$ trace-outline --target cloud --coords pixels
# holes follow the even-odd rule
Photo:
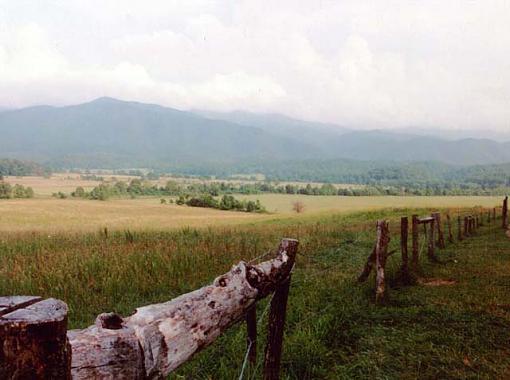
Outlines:
[[[56,2],[47,0],[31,6],[22,2],[7,2],[0,13],[0,61],[0,105],[15,106],[46,103],[59,104],[75,103],[106,95],[129,99],[154,102],[180,108],[204,108],[223,111],[241,109],[263,112],[281,112],[292,116],[325,121],[356,127],[387,128],[410,126],[453,128],[491,128],[503,130],[510,128],[510,23],[510,4],[504,1],[470,2],[419,2],[393,1],[385,3],[357,1],[330,2],[245,0],[239,1],[153,1],[150,5],[128,0],[119,7],[116,1],[90,1]]]

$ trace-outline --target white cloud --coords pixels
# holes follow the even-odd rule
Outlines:
[[[293,116],[334,122],[355,127],[397,127],[413,125],[449,128],[468,128],[483,127],[509,130],[510,124],[510,3],[504,1],[462,2],[429,1],[425,2],[392,1],[388,2],[353,1],[277,1],[256,0],[228,1],[185,0],[140,2],[132,0],[122,2],[97,0],[65,2],[48,0],[34,3],[0,1],[0,105],[21,106],[37,103],[70,104],[105,95],[142,101],[148,101],[181,108],[206,108],[218,110],[246,109],[256,111],[285,113]]]

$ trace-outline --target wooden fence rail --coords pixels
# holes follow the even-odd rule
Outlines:
[[[215,279],[212,284],[164,303],[137,308],[134,314],[125,318],[113,313],[102,314],[97,317],[96,324],[85,329],[67,331],[67,306],[62,301],[37,297],[0,297],[0,379],[44,378],[67,379],[146,379],[163,378],[187,361],[196,353],[214,342],[218,336],[235,323],[246,318],[247,322],[251,362],[256,361],[256,351],[253,343],[256,339],[255,307],[258,300],[274,293],[269,314],[268,335],[263,372],[265,380],[275,380],[279,378],[280,361],[286,310],[291,275],[299,241],[291,239],[282,239],[276,257],[256,265],[240,262],[227,273]]]
[[[419,267],[420,257],[420,225],[422,225],[427,244],[427,255],[430,262],[439,262],[435,252],[435,247],[442,249],[446,248],[446,242],[440,212],[434,212],[430,216],[422,217],[412,215],[411,235],[412,239],[412,248],[411,265],[409,265],[408,243],[409,225],[409,218],[403,215],[400,219],[400,248],[402,261],[398,278],[403,285],[410,285],[421,271]],[[375,245],[365,264],[358,278],[358,282],[366,282],[372,270],[376,267],[376,276],[375,302],[380,303],[387,298],[387,288],[385,282],[385,268],[387,259],[394,251],[389,252],[390,233],[389,233],[389,221],[379,220],[376,225],[377,236]],[[457,241],[461,241],[475,234],[478,229],[484,225],[484,219],[487,214],[487,223],[491,225],[491,217],[496,218],[496,207],[491,210],[482,209],[474,210],[472,215],[457,216]],[[502,209],[503,226],[508,230],[508,197],[504,198]],[[446,217],[446,226],[449,243],[454,243],[451,216],[447,212]],[[437,231],[437,241],[435,236]]]

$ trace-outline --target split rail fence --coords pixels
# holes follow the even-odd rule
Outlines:
[[[253,365],[256,360],[256,346],[257,332],[256,307],[259,300],[273,294],[269,309],[267,338],[264,360],[263,377],[267,380],[278,380],[288,296],[292,272],[298,247],[298,241],[293,239],[283,239],[274,258],[256,265],[240,262],[227,273],[215,279],[213,284],[180,296],[168,302],[141,307],[131,316],[124,318],[114,313],[99,314],[94,325],[85,329],[67,331],[67,305],[60,300],[26,296],[0,297],[0,379],[152,379],[163,378],[187,361],[196,353],[214,342],[217,337],[234,324],[245,319],[247,326],[249,360]]]
[[[227,273],[215,279],[213,284],[180,296],[167,302],[137,308],[134,314],[124,318],[114,313],[103,313],[97,317],[94,325],[82,330],[67,330],[67,305],[60,300],[29,296],[0,297],[0,379],[42,378],[47,379],[149,379],[163,378],[189,360],[197,352],[211,344],[231,326],[244,319],[247,325],[247,361],[253,365],[256,361],[257,320],[256,311],[257,302],[271,294],[266,345],[264,356],[263,379],[268,380],[279,379],[283,337],[290,283],[299,241],[292,239],[283,239],[274,258],[255,265],[243,262],[236,265]],[[411,221],[412,255],[409,263],[408,247],[409,217],[402,217],[400,224],[402,266],[401,275],[404,282],[411,283],[413,274],[419,271],[419,240],[421,227],[427,239],[427,256],[430,261],[437,262],[436,248],[445,248],[446,242],[440,212],[424,217],[413,215]],[[385,274],[387,258],[396,251],[389,251],[390,235],[388,221],[378,220],[376,242],[358,281],[366,281],[375,266],[376,280],[375,300],[381,304],[387,297]],[[476,215],[459,216],[457,220],[457,241],[473,236],[484,221],[495,225],[497,212],[495,208]],[[505,197],[501,213],[503,228],[508,229],[508,197]],[[448,243],[454,241],[451,217],[446,214],[446,230]]]
[[[446,213],[446,223],[442,223],[441,213],[435,212],[429,216],[421,217],[412,214],[412,225],[411,229],[412,243],[412,252],[411,263],[409,263],[408,246],[409,221],[407,215],[400,218],[400,246],[402,262],[398,276],[400,281],[406,285],[412,284],[421,271],[420,264],[420,225],[427,241],[427,256],[429,261],[433,263],[440,262],[436,254],[436,249],[446,249],[445,231],[449,243],[454,243],[454,236],[450,213]],[[389,222],[385,220],[378,220],[376,224],[376,241],[367,261],[358,278],[358,283],[366,282],[375,265],[375,303],[384,303],[388,297],[385,276],[387,259],[394,251],[388,251],[390,240]],[[475,235],[477,230],[486,224],[496,224],[498,207],[491,210],[483,209],[469,215],[457,216],[457,240],[461,241]],[[501,211],[502,228],[507,232],[509,227],[508,212],[508,195],[503,200]]]

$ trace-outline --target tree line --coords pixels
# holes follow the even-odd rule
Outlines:
[[[17,184],[13,186],[6,182],[0,179],[0,199],[21,198],[34,198],[34,190],[30,187],[24,187],[23,185]]]

